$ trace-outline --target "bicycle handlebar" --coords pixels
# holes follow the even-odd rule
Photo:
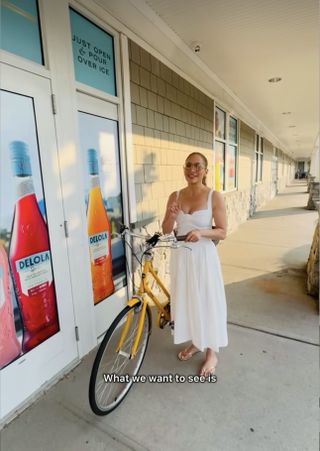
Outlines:
[[[170,234],[162,235],[158,232],[150,236],[151,235],[145,235],[136,233],[129,229],[130,228],[124,225],[121,225],[120,232],[117,236],[124,237],[126,234],[132,237],[139,238],[145,241],[145,243],[151,246],[151,247],[155,247],[159,241],[164,242],[168,242],[177,243],[177,241],[184,241],[184,240],[186,236],[177,237],[173,235]]]

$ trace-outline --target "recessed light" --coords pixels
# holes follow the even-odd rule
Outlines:
[[[286,111],[281,113],[284,115],[289,115],[292,113],[290,111]]]
[[[281,81],[283,79],[280,77],[273,77],[269,79],[268,78],[268,82],[272,83],[276,83]]]

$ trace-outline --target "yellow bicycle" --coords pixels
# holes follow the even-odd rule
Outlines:
[[[127,301],[127,305],[117,316],[107,331],[105,336],[99,347],[92,369],[89,387],[89,400],[91,408],[96,415],[106,415],[113,411],[124,399],[128,393],[141,366],[148,346],[152,323],[149,303],[151,299],[154,303],[158,312],[158,327],[163,328],[167,323],[173,328],[170,316],[170,294],[160,279],[153,265],[154,249],[160,242],[171,243],[171,247],[178,247],[177,241],[181,240],[172,236],[162,236],[158,233],[146,238],[136,234],[125,228],[121,234],[123,238],[127,235],[144,239],[144,251],[142,257],[142,271],[140,285],[136,293]],[[165,302],[161,302],[149,283],[150,276],[154,281],[156,286],[165,295]]]

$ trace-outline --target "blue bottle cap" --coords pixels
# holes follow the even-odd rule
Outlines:
[[[92,148],[88,149],[88,160],[89,174],[92,175],[98,175],[99,171],[98,164],[97,153],[96,149],[95,149]]]
[[[26,143],[22,141],[12,141],[10,144],[11,158],[13,174],[19,177],[27,177],[32,175],[30,160],[28,153],[28,148]]]

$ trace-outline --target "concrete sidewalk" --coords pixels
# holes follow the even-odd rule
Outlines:
[[[91,413],[88,403],[88,383],[94,352],[87,356],[79,366],[1,432],[2,451],[54,451],[150,450],[155,451],[170,450],[231,451],[235,450],[312,451],[318,450],[317,396],[318,370],[318,319],[315,301],[305,294],[305,280],[303,270],[306,262],[318,213],[304,209],[307,203],[306,185],[298,182],[289,187],[257,213],[219,246],[227,293],[229,325],[229,346],[219,352],[218,383],[157,383],[136,384],[122,405],[109,416],[100,418]],[[148,352],[141,370],[141,374],[195,374],[201,362],[200,354],[187,362],[178,362],[176,355],[178,348],[173,345],[169,329],[162,331],[154,327]]]

